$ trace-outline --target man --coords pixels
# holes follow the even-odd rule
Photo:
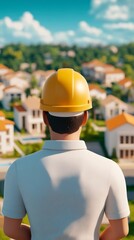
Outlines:
[[[42,93],[41,108],[43,111],[43,117],[45,124],[49,126],[51,140],[45,142],[43,149],[35,153],[19,159],[12,164],[7,174],[5,182],[4,204],[3,208],[4,220],[4,228],[5,234],[14,239],[19,240],[45,240],[107,240],[116,240],[120,239],[128,234],[128,222],[129,210],[124,177],[118,165],[112,161],[87,150],[86,146],[84,141],[79,140],[80,136],[81,128],[86,122],[88,118],[87,110],[91,108],[91,100],[88,85],[86,81],[82,75],[72,69],[60,69],[49,77],[45,83]],[[110,224],[100,236],[100,226],[105,212]],[[22,220],[27,213],[30,223],[30,227],[23,225]]]

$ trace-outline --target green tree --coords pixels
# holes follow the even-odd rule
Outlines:
[[[112,85],[112,95],[116,96],[117,98],[122,99],[123,93],[121,89],[118,84],[117,85],[116,83]]]
[[[38,88],[38,80],[34,77],[36,76],[32,76],[30,83],[30,87],[33,88],[31,89]]]
[[[95,121],[96,117],[96,110],[100,108],[101,104],[100,105],[100,100],[95,97],[93,97],[92,100],[92,116]]]

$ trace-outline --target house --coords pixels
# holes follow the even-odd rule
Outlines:
[[[17,71],[16,73],[15,71],[16,77],[18,77],[25,80],[30,81],[31,79],[31,74],[25,71]]]
[[[0,100],[2,100],[3,96],[3,89],[5,88],[4,84],[0,82]]]
[[[125,91],[131,87],[132,85],[132,80],[128,78],[124,78],[124,79],[118,82],[119,87],[120,85],[121,90]]]
[[[104,71],[105,69],[109,70],[113,70],[115,68],[111,65],[103,63],[97,59],[95,59],[89,62],[86,62],[82,64],[82,72],[85,77],[90,79],[93,80],[97,80],[101,82],[102,82],[102,80],[104,77]]]
[[[0,64],[0,82],[2,80],[4,76],[8,73],[10,73],[15,72],[11,69],[10,69],[6,66],[2,64]]]
[[[14,85],[13,86],[9,86],[3,89],[3,93],[4,93],[3,97],[2,102],[3,107],[7,110],[10,110],[11,108],[11,104],[15,101],[23,101],[25,99],[25,95],[24,91],[20,88]]]
[[[106,97],[106,91],[99,86],[100,85],[94,84],[89,84],[89,88],[91,97],[94,97],[98,99],[105,99]]]
[[[134,103],[134,86],[133,86],[129,89],[128,98],[128,102],[130,102]]]
[[[14,122],[9,120],[5,118],[5,114],[1,111],[0,112],[0,154],[4,154],[9,152],[13,152],[14,148]]]
[[[102,114],[102,117],[106,120],[111,118],[117,115],[123,113],[121,112],[126,112],[130,114],[134,114],[134,107],[133,107],[128,104],[127,104],[118,98],[112,95],[108,95],[105,99],[101,101],[101,106],[99,110],[100,114]]]
[[[55,70],[49,70],[45,71],[41,70],[38,70],[33,72],[33,76],[37,79],[39,86],[42,87],[43,86],[46,79],[52,74],[56,72]]]
[[[40,134],[44,133],[45,127],[44,122],[43,124],[42,112],[39,108],[40,104],[40,98],[39,98],[35,96],[30,96],[21,103],[23,104],[14,107],[14,117],[15,123],[18,129],[20,130],[24,129],[25,130],[31,134]]]
[[[109,64],[103,63],[100,61],[96,59],[95,59],[90,62],[84,63],[82,65],[82,72],[85,77],[91,81],[97,81],[104,85],[104,86],[109,87],[113,84],[111,83],[116,83],[125,78],[125,73],[120,69],[113,66]]]
[[[5,86],[8,86],[15,85],[24,90],[29,87],[29,83],[31,78],[30,74],[25,72],[19,71],[17,72],[12,72],[4,75],[4,76],[2,80]]]
[[[124,159],[133,160],[134,162],[134,116],[131,115],[126,113],[122,113],[106,121],[105,143],[105,144],[109,157],[116,153],[117,158],[120,159]]]
[[[118,68],[115,68],[111,70],[107,69],[105,69],[104,74],[103,81],[102,79],[103,84],[107,87],[111,87],[113,83],[117,83],[123,79],[125,78],[125,73],[123,72],[124,71]]]

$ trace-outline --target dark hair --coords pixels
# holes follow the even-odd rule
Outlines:
[[[83,114],[77,116],[69,117],[59,117],[50,115],[49,112],[45,112],[47,116],[48,121],[50,126],[54,132],[62,134],[68,133],[69,134],[76,132],[82,124],[84,115],[84,111]]]

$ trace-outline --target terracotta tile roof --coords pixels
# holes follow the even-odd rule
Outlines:
[[[92,60],[93,61],[83,63],[82,66],[86,66],[91,68],[98,67],[102,67],[102,68],[111,70],[115,68],[112,66],[112,65],[104,63],[97,59],[96,59]]]
[[[0,117],[3,116],[1,117],[5,117],[5,115],[3,111],[0,111]]]
[[[118,68],[115,68],[111,69],[105,69],[105,74],[115,74],[124,73],[123,70],[122,70]]]
[[[132,84],[132,80],[128,78],[125,78],[117,83],[122,86],[123,86],[127,83],[130,83],[130,86]]]
[[[35,96],[30,96],[24,101],[24,105],[28,108],[33,110],[37,110],[35,109],[39,110],[40,106],[40,98],[39,98]]]
[[[0,64],[0,69],[8,69],[8,67],[2,64]]]
[[[6,131],[6,127],[4,123],[3,124],[2,120],[0,120],[0,131]]]
[[[23,90],[22,89],[15,85],[10,85],[12,86],[8,86],[3,89],[4,92],[8,91],[9,89],[16,88],[19,90]]]
[[[14,122],[10,120],[6,119],[2,119],[4,120],[0,120],[0,131],[6,131],[7,130],[6,125],[14,125]]]
[[[10,69],[7,68],[7,70],[4,74],[4,81],[6,77],[7,78],[8,75],[13,75],[14,74],[14,70]]]
[[[123,125],[128,123],[129,124],[133,125],[134,127],[134,116],[131,115],[127,113],[123,113],[121,114],[116,116],[112,118],[107,120],[106,122],[106,126],[109,131],[110,131]]]
[[[105,90],[104,90],[96,84],[89,84],[89,89],[90,91],[95,89],[96,90],[102,93],[105,93]]]
[[[112,95],[108,95],[104,100],[101,100],[101,104],[104,106],[105,106],[110,103],[114,101],[115,102],[119,104],[124,104],[125,105],[127,104],[118,98]]]
[[[16,77],[16,73],[12,71],[8,71],[4,76],[5,76],[4,79],[5,81],[9,81],[14,77]]]
[[[53,73],[57,71],[53,70],[50,70],[46,71],[40,70],[35,71],[33,74],[36,75],[47,77]]]
[[[26,109],[21,105],[18,105],[14,106],[15,110],[16,108],[18,112],[26,112]]]

